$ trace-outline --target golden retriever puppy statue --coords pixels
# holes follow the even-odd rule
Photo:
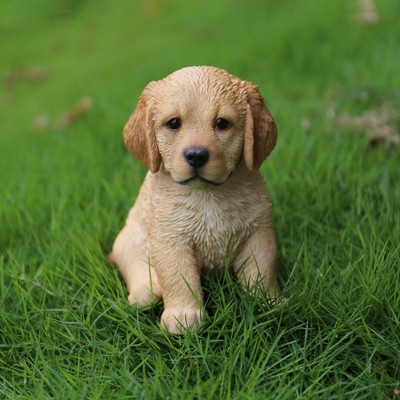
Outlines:
[[[252,291],[255,285],[260,285],[273,298],[279,293],[275,284],[276,240],[272,224],[269,197],[259,168],[276,144],[277,130],[275,123],[260,94],[257,86],[236,77],[221,69],[203,66],[182,68],[161,80],[149,83],[141,95],[137,107],[124,128],[124,137],[127,148],[149,169],[136,201],[129,213],[125,226],[115,240],[110,258],[119,268],[129,292],[128,300],[132,305],[145,306],[157,299],[163,298],[164,310],[161,317],[161,325],[173,334],[198,327],[202,316],[202,290],[200,276],[203,268],[223,268],[227,259],[232,260],[232,267],[243,288]]]

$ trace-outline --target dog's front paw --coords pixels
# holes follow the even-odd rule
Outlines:
[[[182,334],[186,329],[194,330],[200,326],[202,317],[202,313],[200,308],[169,308],[163,311],[161,318],[161,325],[169,332],[173,334]]]

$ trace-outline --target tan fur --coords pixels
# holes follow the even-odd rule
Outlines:
[[[135,203],[130,212],[125,226],[116,238],[110,258],[119,268],[128,288],[130,304],[144,306],[160,297],[164,302],[164,311],[161,318],[162,326],[172,333],[180,333],[183,328],[195,328],[200,324],[202,297],[200,274],[203,268],[222,268],[226,259],[233,259],[233,267],[243,287],[248,289],[258,282],[274,297],[278,293],[275,283],[276,240],[271,221],[270,204],[267,190],[258,168],[276,144],[277,131],[273,118],[265,105],[257,87],[214,67],[190,67],[179,70],[160,81],[150,83],[142,93],[136,109],[123,130],[127,148],[150,169]],[[193,146],[207,149],[209,156],[207,163],[197,169],[197,179],[195,170],[184,157],[185,150]],[[224,118],[230,122],[229,128],[220,132],[215,127],[216,118]],[[172,118],[180,118],[182,125],[175,131],[166,125]]]

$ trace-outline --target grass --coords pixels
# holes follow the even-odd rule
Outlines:
[[[400,250],[400,185],[399,150],[386,143],[371,149],[365,130],[352,121],[368,112],[390,104],[392,112],[375,130],[399,129],[400,98],[398,1],[376,2],[379,21],[376,25],[356,23],[352,17],[357,3],[337,0],[319,4],[311,0],[292,1],[206,1],[190,4],[181,0],[166,2],[48,1],[4,0],[1,6],[0,37],[2,85],[0,103],[0,397],[7,399],[162,399],[394,399],[394,390],[400,387]],[[173,338],[158,327],[161,304],[140,312],[127,304],[126,291],[118,273],[104,258],[121,226],[146,171],[124,148],[120,132],[145,84],[185,65],[214,64],[259,84],[279,126],[279,144],[262,168],[270,188],[280,251],[280,283],[288,302],[283,309],[248,299],[228,272],[221,277],[204,276],[208,317],[200,331]],[[94,106],[66,128],[56,129],[52,123],[84,96],[90,96]],[[32,122],[41,115],[43,124],[32,129]]]

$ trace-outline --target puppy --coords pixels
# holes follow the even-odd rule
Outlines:
[[[200,275],[203,268],[223,268],[225,260],[229,259],[240,283],[247,291],[258,284],[273,298],[279,293],[275,284],[276,240],[271,220],[270,201],[259,167],[275,146],[277,137],[276,125],[256,86],[215,67],[189,67],[176,71],[162,80],[149,83],[141,95],[137,107],[124,128],[124,137],[127,148],[149,169],[136,201],[129,213],[125,226],[115,240],[110,258],[119,268],[129,292],[128,301],[138,306],[144,306],[162,297],[164,305],[160,324],[171,333],[180,333],[185,329],[199,327],[202,310],[202,293]]]

